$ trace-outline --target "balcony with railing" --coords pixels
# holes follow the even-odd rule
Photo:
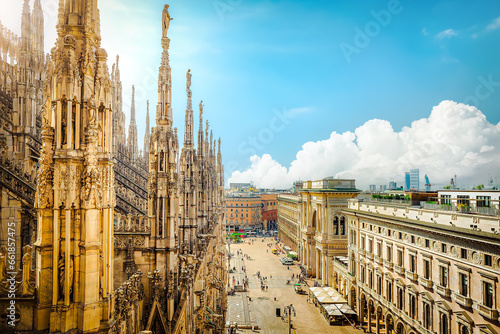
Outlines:
[[[417,273],[409,271],[406,271],[405,274],[406,278],[411,280],[413,281],[417,281],[418,277]]]
[[[459,304],[465,307],[471,307],[472,305],[472,300],[470,297],[464,296],[460,294],[457,292],[456,291],[453,295],[453,299]]]
[[[492,320],[497,320],[499,315],[499,311],[495,309],[482,304],[477,304],[477,309],[480,314],[485,317]]]
[[[420,277],[419,278],[419,283],[426,288],[431,289],[433,288],[433,284],[434,285],[432,280],[422,276]]]
[[[423,209],[444,211],[448,212],[465,213],[476,214],[480,215],[500,217],[499,200],[486,200],[479,198],[462,199],[458,198],[449,198],[445,199],[437,198],[430,198],[426,201],[421,201],[420,205]]]
[[[442,286],[442,285],[437,284],[435,285],[436,291],[437,293],[444,297],[450,297],[451,293],[451,290],[447,287]]]
[[[394,266],[394,271],[399,274],[402,275],[404,275],[405,271],[405,268],[403,266],[395,265]]]

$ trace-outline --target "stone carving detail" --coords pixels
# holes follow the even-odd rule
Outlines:
[[[116,235],[115,240],[115,247],[118,248],[127,248],[130,243],[131,248],[132,247],[144,247],[145,245],[145,236],[141,235],[130,236],[124,235]]]
[[[42,134],[43,142],[40,154],[40,167],[38,171],[35,207],[41,209],[48,208],[53,205],[53,189],[52,191],[54,174],[53,159],[53,147],[54,129],[47,124],[45,124],[42,130]]]
[[[453,257],[458,258],[458,254],[459,256],[457,248],[454,246],[453,245],[450,249],[450,252]]]
[[[87,147],[84,155],[85,159],[84,166],[84,173],[82,181],[83,185],[82,193],[83,197],[83,208],[88,209],[101,208],[101,203],[102,197],[101,190],[102,184],[100,178],[100,174],[98,166],[98,161],[96,153],[97,151],[98,129],[95,118],[92,118],[89,123],[86,136],[87,138]]]
[[[472,262],[475,264],[482,264],[482,258],[478,252],[473,252],[472,255]]]

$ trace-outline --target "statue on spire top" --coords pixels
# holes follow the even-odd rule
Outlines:
[[[170,22],[172,19],[170,15],[168,10],[169,6],[167,3],[164,7],[162,17],[163,36],[163,38],[166,38],[169,27]]]
[[[191,85],[191,80],[192,74],[189,72],[191,71],[189,68],[186,74],[186,88],[189,92]]]

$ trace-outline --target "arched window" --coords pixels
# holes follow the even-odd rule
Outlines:
[[[345,218],[343,217],[341,217],[340,222],[340,234],[342,235],[346,235],[345,222]]]
[[[460,332],[458,333],[463,334],[469,334],[469,331],[467,327],[463,325],[460,325]]]
[[[334,235],[338,235],[339,233],[339,222],[338,217],[334,217],[333,226],[333,233]]]

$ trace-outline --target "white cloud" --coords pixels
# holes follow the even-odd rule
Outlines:
[[[486,27],[486,30],[489,31],[494,30],[500,27],[500,17],[497,18],[490,24]]]
[[[485,115],[474,107],[451,101],[443,101],[433,109],[429,117],[414,121],[409,127],[404,127],[397,133],[388,121],[376,119],[369,120],[353,132],[340,134],[333,131],[329,139],[316,142],[306,142],[296,156],[296,158],[287,169],[266,153],[261,157],[255,155],[250,158],[251,166],[247,170],[234,172],[228,182],[254,182],[258,187],[269,188],[289,188],[295,180],[309,180],[332,176],[343,178],[354,178],[358,188],[367,189],[369,184],[386,184],[394,180],[401,184],[405,172],[412,168],[419,168],[422,176],[427,173],[433,184],[447,184],[453,175],[457,174],[463,185],[472,185],[485,182],[484,177],[498,172],[500,161],[500,123],[495,126],[487,121]]]
[[[428,34],[428,32],[425,26],[421,31],[424,36],[427,36]]]
[[[457,31],[456,33],[453,29],[449,29],[442,31],[435,36],[440,39],[446,38],[450,38],[457,35]]]

